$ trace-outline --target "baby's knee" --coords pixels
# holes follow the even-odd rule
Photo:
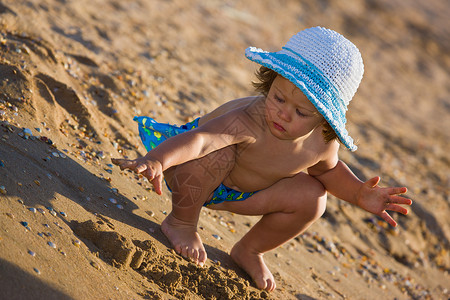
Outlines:
[[[302,186],[303,187],[302,192],[298,194],[301,199],[297,203],[302,207],[298,207],[298,212],[303,214],[304,216],[308,216],[312,220],[316,220],[320,218],[324,213],[326,209],[327,198],[327,194],[326,190],[322,184],[316,179],[306,174]]]

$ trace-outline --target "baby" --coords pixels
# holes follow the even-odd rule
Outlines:
[[[235,244],[230,253],[233,260],[251,276],[258,288],[273,291],[277,285],[263,258],[264,253],[278,247],[303,232],[325,212],[327,192],[378,216],[393,226],[397,225],[387,210],[405,214],[409,211],[399,204],[410,205],[411,200],[397,195],[406,193],[406,187],[378,187],[380,177],[375,177],[362,183],[338,157],[340,143],[352,151],[357,149],[345,128],[347,106],[354,95],[363,76],[363,63],[359,50],[351,42],[335,31],[319,27],[304,30],[293,36],[279,52],[268,52],[251,47],[246,50],[247,58],[262,65],[256,75],[260,81],[253,84],[261,96],[242,98],[226,103],[210,113],[181,127],[158,123],[148,117],[137,117],[141,138],[149,153],[135,160],[112,159],[122,169],[130,169],[147,177],[153,185],[157,193],[161,195],[163,176],[172,192],[172,211],[161,224],[161,229],[178,253],[202,266],[208,257],[196,228],[202,207],[247,215],[262,215],[261,219]]]

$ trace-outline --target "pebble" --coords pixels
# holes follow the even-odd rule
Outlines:
[[[119,204],[115,205],[118,207],[116,208],[123,209],[123,206]]]
[[[98,151],[96,155],[99,159],[103,159],[106,158],[106,157],[103,151],[99,151],[99,153]]]
[[[34,213],[36,213],[37,210],[35,209],[37,208],[31,207],[29,208],[28,209],[28,210]]]
[[[2,194],[6,194],[6,188],[4,186],[0,186],[0,193]]]
[[[100,270],[100,266],[95,262],[91,262],[91,266],[92,266],[98,270]]]
[[[80,247],[81,243],[79,240],[75,240],[72,242],[73,244],[74,245],[77,247]]]
[[[33,258],[36,254],[36,253],[30,250],[28,250],[28,254],[32,256]]]
[[[56,244],[54,244],[54,243],[49,241],[47,244],[51,247],[54,248],[56,248]]]
[[[20,136],[25,139],[27,139],[33,136],[32,132],[31,130],[27,128],[23,128],[23,130],[20,134],[19,132],[19,136]]]
[[[31,230],[31,228],[27,225],[29,225],[28,222],[22,221],[20,222],[22,226],[23,225],[27,230]]]
[[[40,272],[37,268],[33,268],[33,269],[39,276]]]
[[[65,212],[61,211],[60,213],[62,216],[67,217],[67,214]]]
[[[214,234],[212,235],[215,239],[220,240],[221,240],[221,237],[218,235]]]
[[[0,160],[0,167],[4,167],[5,166],[3,161]]]
[[[117,200],[113,198],[109,198],[109,201],[114,204],[117,204]]]

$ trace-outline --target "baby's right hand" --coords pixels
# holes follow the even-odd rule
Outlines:
[[[141,174],[147,178],[151,182],[154,187],[156,192],[160,195],[162,194],[162,184],[163,174],[162,167],[161,163],[157,160],[151,160],[145,157],[141,157],[133,160],[123,159],[116,159],[112,158],[112,163],[120,167],[121,170],[128,169],[132,170],[136,173]]]

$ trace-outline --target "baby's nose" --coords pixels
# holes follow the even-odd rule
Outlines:
[[[285,110],[280,109],[278,112],[278,116],[284,121],[289,122],[291,119],[289,112]]]

